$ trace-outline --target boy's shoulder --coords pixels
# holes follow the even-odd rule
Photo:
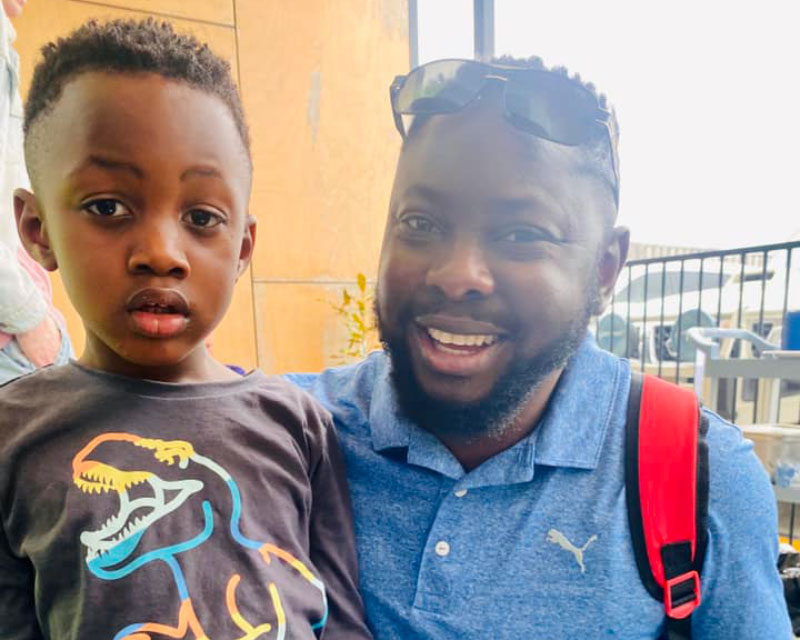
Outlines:
[[[330,412],[308,391],[294,384],[282,376],[262,374],[261,384],[257,387],[261,409],[273,421],[280,424],[294,434],[295,437],[306,442],[310,441],[317,444],[312,446],[326,446],[322,444],[332,436],[332,418]]]
[[[303,415],[310,414],[323,417],[327,415],[327,411],[322,406],[308,391],[294,384],[282,376],[262,374],[262,383],[259,388],[260,392],[277,403],[283,404],[288,409]]]
[[[82,404],[86,385],[81,379],[81,371],[69,364],[45,367],[6,382],[0,386],[0,433],[4,434],[0,441],[0,456],[5,460],[10,459],[15,451],[31,439],[39,436],[43,427],[49,433],[49,426],[56,430],[58,425],[76,404]]]
[[[0,404],[11,402],[18,402],[34,394],[38,395],[45,391],[55,391],[61,388],[66,389],[75,386],[76,376],[80,377],[80,372],[70,364],[63,364],[44,367],[4,382],[0,386]]]

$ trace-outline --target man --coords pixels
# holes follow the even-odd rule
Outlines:
[[[333,413],[347,458],[367,615],[376,638],[657,638],[664,630],[664,605],[649,596],[638,575],[629,527],[624,486],[624,428],[630,380],[630,364],[598,349],[587,333],[588,319],[605,305],[627,254],[628,230],[615,226],[618,190],[615,118],[591,89],[534,61],[525,70],[511,64],[490,66],[468,61],[438,61],[421,67],[393,85],[393,110],[404,141],[397,168],[379,268],[376,309],[385,353],[376,353],[354,366],[293,378],[317,396]],[[776,511],[768,479],[738,429],[708,412],[710,457],[709,544],[702,575],[702,603],[692,616],[694,638],[737,640],[792,637],[777,571]]]
[[[19,82],[19,58],[12,45],[15,38],[15,31],[9,19],[21,14],[25,0],[3,0],[3,11],[0,17],[0,63],[4,71],[0,76],[0,192],[0,384],[53,362],[64,364],[73,352],[65,332],[60,331],[64,321],[52,306],[50,283],[45,272],[21,247],[16,230],[13,209],[13,192],[16,188],[29,186],[24,164],[22,145],[22,105],[18,90]]]

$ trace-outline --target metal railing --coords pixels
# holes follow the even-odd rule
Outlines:
[[[800,309],[800,259],[796,254],[800,241],[632,260],[624,268],[608,309],[594,323],[595,334],[601,347],[630,359],[635,367],[681,384],[693,383],[695,350],[685,333],[693,326],[742,328],[747,329],[773,342],[778,341],[783,320],[787,310]],[[735,379],[720,385],[717,405],[726,418],[757,421],[759,401],[759,385],[757,380]],[[757,350],[736,340],[729,345],[728,358],[759,357]],[[786,383],[781,386],[781,396],[798,396],[798,408],[788,420],[800,422],[800,384]],[[738,409],[743,403],[752,405],[752,416],[744,416]]]

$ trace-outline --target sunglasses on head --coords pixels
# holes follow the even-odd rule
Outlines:
[[[607,141],[614,182],[612,186],[614,197],[618,199],[618,182],[617,165],[612,140],[610,111],[602,107],[594,94],[567,76],[544,70],[489,64],[471,60],[452,59],[434,61],[413,69],[408,75],[395,77],[390,89],[390,97],[395,123],[402,137],[407,138],[414,116],[452,113],[460,111],[479,96],[489,81],[503,82],[504,116],[513,126],[534,136],[563,145],[577,146],[595,141],[600,135]]]

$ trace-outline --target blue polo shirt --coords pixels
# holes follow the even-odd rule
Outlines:
[[[468,473],[437,438],[401,417],[388,373],[389,359],[377,351],[359,364],[312,375],[290,375],[290,379],[316,396],[333,414],[348,465],[363,592],[369,624],[377,639],[532,639],[657,638],[663,630],[663,606],[649,595],[640,581],[629,532],[624,479],[624,430],[630,375],[629,363],[599,349],[589,337],[564,371],[541,423],[529,436]],[[709,544],[702,576],[702,603],[692,618],[696,640],[782,640],[792,637],[777,563],[777,515],[769,479],[739,429],[711,413],[708,441],[710,451]]]

